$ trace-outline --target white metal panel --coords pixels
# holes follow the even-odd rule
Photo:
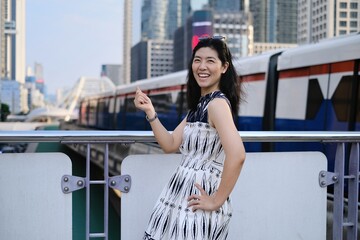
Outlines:
[[[295,240],[299,239],[316,240],[326,240],[326,188],[319,187],[318,178],[319,172],[327,169],[327,161],[325,156],[318,152],[284,152],[280,153],[248,153],[240,178],[232,194],[233,207],[234,211],[229,234],[229,240],[245,239],[258,240],[268,239],[285,240]],[[153,208],[159,194],[180,161],[180,154],[154,154],[152,155],[131,155],[124,159],[122,166],[122,174],[130,174],[132,178],[132,185],[129,193],[123,193],[121,201],[121,239],[141,239]]]
[[[126,93],[135,92],[137,87],[140,87],[141,90],[147,90],[166,87],[175,86],[179,85],[186,84],[187,80],[187,70],[184,70],[173,73],[172,73],[165,75],[148,79],[139,80],[130,84],[118,86],[116,90],[116,94],[122,94]]]
[[[322,93],[322,95],[324,99],[328,99],[328,93],[329,79],[329,74],[322,74],[318,75],[311,75],[310,74],[309,79],[317,79]]]
[[[276,118],[280,118],[301,120],[305,120],[306,110],[307,98],[308,84],[309,84],[308,80],[308,76],[304,77],[294,78],[284,78],[279,81],[278,86],[278,91],[276,113]]]
[[[33,239],[39,240],[43,239],[62,240],[72,239],[72,194],[64,194],[61,189],[61,177],[66,174],[71,175],[71,161],[67,155],[60,153],[22,153],[20,154],[0,154],[0,215],[1,219],[0,230],[0,239]]]
[[[261,73],[267,73],[269,61],[271,57],[272,56],[284,50],[277,49],[272,51],[265,52],[261,54],[245,57],[240,58],[233,61],[234,66],[236,69],[237,73],[241,76],[254,74]]]
[[[243,88],[245,95],[245,101],[240,103],[240,107],[239,116],[243,116],[262,117],[264,112],[265,95],[266,87],[266,81],[264,80],[260,80],[262,81],[258,81],[244,82],[243,87]]]
[[[348,35],[329,39],[312,44],[308,44],[304,45],[284,51],[279,57],[278,66],[278,70],[290,69],[323,64],[327,63],[340,62],[360,58],[360,34],[351,34],[353,35]]]

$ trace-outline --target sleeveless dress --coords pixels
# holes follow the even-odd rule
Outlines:
[[[207,211],[199,210],[192,212],[191,208],[187,208],[188,201],[187,200],[190,195],[199,193],[198,189],[193,185],[198,182],[206,192],[210,195],[214,194],[217,190],[220,183],[223,167],[225,157],[218,133],[215,128],[211,127],[208,122],[208,118],[207,109],[209,102],[215,98],[224,98],[229,103],[225,95],[219,91],[215,91],[200,98],[196,111],[190,111],[187,118],[187,123],[184,129],[183,139],[180,149],[182,156],[180,164],[161,193],[151,215],[148,226],[144,235],[144,240],[158,240],[162,239],[167,240],[215,240],[226,239],[228,231],[229,223],[232,213],[231,203],[229,197],[218,211]]]

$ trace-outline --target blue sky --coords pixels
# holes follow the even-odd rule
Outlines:
[[[57,88],[71,88],[81,76],[96,77],[100,75],[101,64],[122,64],[123,32],[123,8],[124,0],[26,0],[26,65],[33,67],[35,62],[43,64],[44,78],[49,94],[55,93]],[[141,0],[133,0],[133,43],[139,42],[140,34],[140,16]]]

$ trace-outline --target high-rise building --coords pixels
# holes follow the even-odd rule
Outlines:
[[[34,75],[38,81],[38,79],[41,79],[43,80],[44,79],[43,68],[42,64],[35,62],[34,67]]]
[[[173,62],[173,72],[180,71],[186,69],[187,69],[190,58],[191,60],[192,50],[192,41],[193,33],[192,29],[193,23],[193,18],[189,17],[186,22],[186,24],[182,26],[175,31],[173,43],[174,43]]]
[[[174,41],[174,71],[178,71],[187,69],[188,63],[191,57],[193,47],[197,44],[200,37],[207,36],[214,36],[218,35],[225,36],[227,44],[234,58],[238,58],[254,54],[253,53],[253,33],[252,18],[250,12],[236,11],[216,11],[208,9],[209,10],[200,10],[193,12],[193,15],[188,20],[187,24],[176,31]]]
[[[147,41],[142,41],[135,45],[132,50],[132,55],[131,80],[132,82],[137,80],[155,77],[165,75],[171,73],[173,70],[173,40],[145,40]]]
[[[133,82],[140,79],[146,79],[147,77],[147,65],[148,57],[149,57],[147,53],[148,45],[147,41],[141,41],[132,47],[131,52],[131,60],[132,58],[131,67],[131,82]]]
[[[213,35],[219,35],[226,36],[226,41],[229,48],[234,58],[239,58],[252,55],[253,53],[253,32],[252,17],[250,13],[243,12],[237,11],[214,11],[213,26]]]
[[[254,42],[281,43],[297,43],[297,0],[250,0],[250,10],[253,15],[254,35]]]
[[[25,63],[25,13],[26,7],[25,0],[1,0],[0,11],[0,33],[1,57],[0,61],[1,69],[1,79],[6,79],[15,80],[24,83],[25,81],[25,72],[26,68]]]
[[[28,92],[25,86],[25,83],[21,83],[17,81],[9,80],[2,80],[0,92],[1,99],[1,103],[4,103],[8,105],[12,114],[25,113],[29,112],[28,103]]]
[[[298,5],[298,44],[305,44],[313,42],[318,42],[319,40],[356,32],[360,31],[360,0],[329,0],[325,1],[321,0],[299,0]]]
[[[5,36],[4,32],[5,28],[5,0],[0,0],[0,89],[1,87],[1,79],[3,79],[5,75]],[[1,102],[0,105],[1,107]]]
[[[144,0],[142,7],[141,32],[141,36],[142,40],[153,39],[161,40],[166,39],[173,39],[173,36],[176,29],[184,24],[191,9],[190,0]]]
[[[240,0],[235,0],[237,1],[231,0],[209,0],[209,6],[213,9],[217,11],[230,11],[239,12],[241,9],[242,1]]]
[[[132,37],[132,1],[130,0],[125,0],[124,3],[124,14],[123,45],[123,81],[125,84],[130,83],[131,77],[131,57]]]
[[[43,92],[44,92],[43,86],[40,86],[40,88],[42,87],[41,91],[37,82],[37,78],[35,76],[31,75],[27,75],[26,78],[25,82],[25,86],[27,90],[28,94],[27,97],[28,95],[27,102],[29,111],[30,110],[40,107],[44,107],[45,105],[45,100]]]
[[[116,64],[103,64],[101,67],[101,75],[102,77],[105,76],[109,78],[114,84],[116,86],[123,84],[124,84],[123,77],[122,69],[122,65]]]
[[[131,49],[131,81],[164,75],[172,72],[173,64],[173,40],[176,29],[184,24],[191,11],[191,7],[190,0],[144,0],[143,2],[141,14],[141,41]]]

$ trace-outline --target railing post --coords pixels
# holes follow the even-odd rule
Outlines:
[[[357,238],[358,218],[358,209],[357,202],[358,204],[359,172],[359,143],[353,143],[351,147],[351,151],[349,161],[349,168],[348,191],[348,221],[352,226],[347,227],[347,240],[355,240],[359,238]]]
[[[108,164],[109,150],[108,143],[106,143],[105,146],[104,168],[104,178],[105,182],[104,187],[104,232],[105,238],[103,239],[107,240],[108,238],[108,224],[109,206],[109,180],[108,182],[109,176]]]
[[[334,172],[337,174],[338,178],[334,185],[334,197],[333,222],[333,239],[338,240],[342,240],[343,238],[343,224],[344,194],[344,175],[345,153],[345,143],[339,143],[337,146],[335,160],[335,167]]]
[[[86,240],[89,240],[90,238],[90,166],[91,146],[88,142],[87,146],[86,161]]]

